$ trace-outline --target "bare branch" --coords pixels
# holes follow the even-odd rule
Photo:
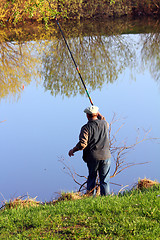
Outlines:
[[[2,120],[4,121],[0,121],[0,123],[2,123],[6,121],[7,120]]]
[[[75,171],[72,166],[72,171],[71,169],[65,162],[63,157],[62,159],[62,157],[58,160],[66,167],[62,169],[65,169],[66,168],[68,172],[65,172],[68,174],[73,178],[74,182],[81,186],[82,186],[82,184],[76,180],[75,174],[76,175],[79,177],[84,178],[88,178],[85,176],[81,176],[75,172]]]

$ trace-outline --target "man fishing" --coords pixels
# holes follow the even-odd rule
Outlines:
[[[109,143],[108,132],[109,125],[106,121],[104,117],[98,112],[98,107],[92,105],[92,106],[85,109],[84,111],[86,114],[88,121],[81,129],[81,131],[79,137],[79,141],[74,148],[69,151],[69,157],[74,156],[74,153],[80,150],[83,150],[83,159],[87,164],[89,175],[88,174],[87,185],[87,192],[90,193],[94,193],[94,191],[96,184],[97,172],[99,173],[100,185],[100,194],[102,195],[106,195],[110,193],[109,178],[110,180],[110,170],[111,160],[110,162],[111,155],[109,147]]]

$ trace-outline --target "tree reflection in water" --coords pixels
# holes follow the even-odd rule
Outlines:
[[[116,81],[119,77],[128,67],[137,71],[143,70],[143,68],[149,67],[151,74],[158,83],[160,80],[160,28],[159,21],[152,20],[148,21],[114,20],[101,20],[103,21],[89,22],[88,21],[82,22],[62,23],[62,27],[74,57],[83,77],[85,83],[89,91],[102,88],[104,83],[108,82],[112,83]],[[34,81],[43,81],[44,89],[50,91],[52,95],[60,94],[64,96],[68,96],[85,93],[82,85],[71,59],[65,44],[56,25],[52,24],[46,31],[41,25],[11,30],[6,29],[0,30],[0,98],[6,98],[9,96],[14,96],[17,98],[22,93],[22,84],[27,85]],[[139,35],[141,40],[137,43],[133,42],[133,38],[130,38],[130,33],[145,33]],[[137,54],[137,50],[140,46],[140,55]]]
[[[31,82],[32,76],[37,77],[38,73],[36,70],[36,65],[38,62],[38,60],[36,56],[31,55],[31,45],[26,43],[18,42],[0,41],[0,57],[1,55],[0,62],[0,98],[5,98],[9,96],[13,96],[17,99],[22,91],[23,90],[22,85],[27,85]]]
[[[105,81],[112,83],[118,79],[119,74],[123,72],[129,65],[132,67],[134,66],[136,55],[135,50],[130,42],[119,33],[120,29],[115,28],[115,32],[113,32],[113,28],[109,27],[105,33],[104,28],[104,24],[102,29],[98,28],[99,24],[96,29],[93,29],[98,31],[90,30],[89,33],[83,32],[84,31],[83,27],[81,33],[76,33],[75,31],[75,36],[70,37],[69,33],[66,32],[67,40],[76,62],[80,70],[86,85],[89,90],[93,90],[98,88],[101,89]],[[44,77],[44,85],[46,90],[50,90],[52,95],[55,95],[59,93],[62,95],[69,96],[78,94],[84,94],[84,90],[71,59],[64,41],[62,38],[60,38],[49,46],[48,56],[47,54],[43,54],[43,69],[42,73]]]
[[[142,62],[144,67],[146,68],[146,66],[148,67],[152,76],[154,80],[158,83],[160,82],[160,34],[159,32],[157,33],[150,33],[146,35],[141,36],[141,40],[143,48],[142,48],[141,52]],[[158,30],[160,30],[159,27]]]

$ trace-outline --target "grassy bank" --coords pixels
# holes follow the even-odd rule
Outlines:
[[[133,190],[122,194],[104,197],[86,197],[81,199],[65,201],[60,201],[53,204],[35,205],[27,207],[27,205],[23,207],[19,205],[13,207],[2,209],[0,213],[0,239],[78,239],[148,239],[160,239],[160,233],[159,229],[160,219],[160,185],[148,189],[142,190]]]
[[[120,17],[126,15],[147,15],[154,16],[160,14],[160,0],[140,0],[142,1],[136,0],[86,0],[88,1],[82,0],[29,0],[0,0],[0,24],[4,26],[4,23],[12,23],[16,24],[20,22],[30,21],[41,21],[47,24],[51,20],[55,17],[56,13],[59,16],[68,18],[73,19],[103,17]],[[52,3],[50,8],[48,1]]]

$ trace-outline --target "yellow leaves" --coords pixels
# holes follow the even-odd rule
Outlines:
[[[29,85],[31,81],[36,81],[38,84],[41,80],[41,75],[40,73],[42,61],[41,57],[43,51],[47,51],[49,43],[50,40],[45,39],[50,39],[52,34],[52,40],[56,38],[55,34],[56,32],[54,26],[53,26],[46,31],[43,25],[34,25],[28,24],[30,25],[24,25],[21,27],[4,29],[0,29],[0,99],[4,98],[13,97],[18,98],[21,94],[23,90],[23,84],[25,87]]]
[[[8,96],[15,96],[16,98],[20,96],[20,94],[23,90],[23,83],[25,86],[27,85],[31,82],[32,78],[39,79],[39,74],[36,67],[40,65],[40,60],[36,56],[31,53],[32,49],[29,43],[25,42],[27,43],[22,44],[18,42],[2,42],[1,40],[0,45],[0,57],[1,55],[0,62],[0,98],[2,98]]]
[[[56,32],[53,26],[46,31],[44,28],[44,26],[39,24],[38,26],[29,24],[18,28],[0,29],[0,99],[4,98],[13,97],[17,99],[21,94],[23,90],[23,84],[25,87],[29,85],[31,81],[36,81],[38,84],[41,80],[41,67],[42,61],[41,57],[43,51],[47,52],[48,46],[50,40],[45,39],[51,39],[52,34],[52,40],[56,38],[55,34]]]
[[[7,1],[5,0],[1,0],[0,3],[0,22],[2,20],[6,20],[7,19],[8,11],[9,11]]]
[[[47,0],[15,0],[9,1],[5,0],[1,0],[0,3],[0,22],[7,22],[16,24],[18,22],[22,22],[26,20],[33,19],[39,21],[45,20],[45,18],[52,16],[52,14]],[[52,6],[53,10],[57,11],[57,3],[55,6],[55,4]]]

